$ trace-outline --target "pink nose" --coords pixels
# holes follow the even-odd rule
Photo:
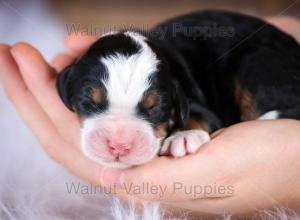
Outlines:
[[[113,154],[111,155],[118,156],[123,156],[128,154],[130,150],[130,148],[131,148],[129,144],[121,143],[117,143],[110,141],[108,141],[108,143],[109,151]]]

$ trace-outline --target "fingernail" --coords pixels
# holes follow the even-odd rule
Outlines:
[[[120,188],[122,188],[123,185],[122,180],[122,175],[123,171],[121,169],[105,168],[104,169],[102,172],[101,181],[104,186],[110,186],[114,185]]]

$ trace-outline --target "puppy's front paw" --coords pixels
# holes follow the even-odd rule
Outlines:
[[[210,141],[210,137],[208,133],[205,131],[198,129],[193,129],[195,130],[190,130],[177,132],[169,137],[165,140],[162,147],[160,151],[160,155],[170,155],[176,157],[182,157],[186,155],[191,153],[195,153],[201,146],[209,141]]]

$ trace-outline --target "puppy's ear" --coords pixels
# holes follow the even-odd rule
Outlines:
[[[71,83],[71,74],[72,76],[71,70],[71,66],[68,66],[58,75],[56,83],[56,87],[60,97],[66,107],[72,111],[74,111],[72,104],[72,100]]]
[[[173,81],[174,88],[175,92],[174,91],[175,110],[175,114],[177,126],[179,126],[179,128],[185,128],[186,125],[189,118],[189,104],[188,100],[179,83],[177,82],[179,81]]]

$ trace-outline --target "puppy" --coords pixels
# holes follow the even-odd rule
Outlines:
[[[122,31],[105,34],[88,49],[86,53],[63,71],[57,79],[57,89],[62,100],[67,107],[78,115],[81,122],[81,150],[89,158],[105,166],[120,168],[146,163],[159,154],[180,157],[196,152],[202,145],[210,140],[209,133],[221,128],[243,121],[262,119],[274,119],[283,118],[300,119],[300,47],[292,37],[259,19],[234,13],[218,11],[204,11],[177,17],[159,25],[146,34],[139,31]],[[218,31],[226,29],[231,30],[231,34],[227,36],[200,31],[210,29]],[[164,29],[164,35],[154,35],[160,31]]]

